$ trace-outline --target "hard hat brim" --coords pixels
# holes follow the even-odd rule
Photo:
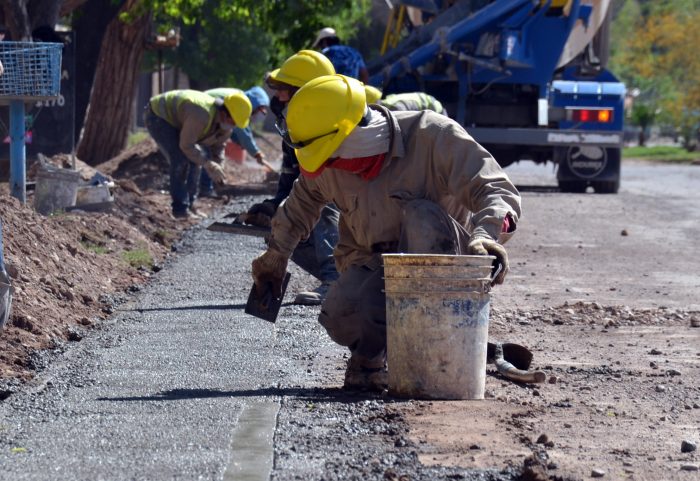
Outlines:
[[[335,135],[323,138],[315,141],[309,145],[299,149],[294,149],[300,165],[308,172],[313,173],[321,168],[347,137],[349,134],[338,131]]]
[[[277,68],[270,73],[269,76],[273,81],[286,84],[295,87],[300,87],[304,85],[304,82],[297,78],[288,76],[280,72],[281,68]]]

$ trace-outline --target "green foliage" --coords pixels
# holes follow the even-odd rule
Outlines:
[[[109,253],[110,251],[106,246],[85,240],[84,239],[81,243],[85,249],[96,254],[100,255]]]
[[[700,158],[700,153],[696,152],[690,152],[681,147],[665,146],[656,146],[652,147],[631,147],[623,149],[623,158],[634,158],[658,161],[686,163],[695,161]]]
[[[143,248],[135,248],[137,249],[122,251],[122,258],[130,265],[135,268],[148,268],[150,269],[153,265],[153,259],[151,255],[147,249]]]
[[[646,104],[637,101],[632,108],[630,119],[632,124],[640,127],[645,128],[653,124],[658,111],[654,106]]]
[[[350,40],[360,26],[367,23],[371,0],[297,0],[281,3],[276,0],[191,0],[143,0],[140,5],[150,8],[159,31],[166,31],[172,27],[180,27],[182,35],[180,47],[174,52],[164,52],[167,63],[177,66],[191,78],[196,88],[204,89],[223,86],[245,88],[260,83],[266,71],[276,68],[290,55],[303,48],[309,48],[318,29],[327,26],[335,27],[341,39]]]
[[[611,57],[610,66],[626,84],[629,89],[638,89],[640,94],[636,99],[631,115],[632,122],[643,127],[656,123],[669,124],[682,133],[687,147],[693,147],[700,122],[700,84],[696,81],[700,74],[700,61],[694,48],[700,41],[700,34],[696,26],[700,20],[700,0],[676,0],[670,1],[626,0],[620,8],[612,25]]]
[[[141,142],[150,136],[149,135],[148,132],[142,129],[140,129],[130,133],[127,142],[127,147],[131,147]]]

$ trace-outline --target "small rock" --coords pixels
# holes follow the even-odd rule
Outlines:
[[[557,376],[551,375],[553,376],[550,376],[548,381],[550,385],[551,384],[556,384],[558,380]]]
[[[664,392],[666,391],[666,387],[663,385],[656,385],[655,389],[657,393],[658,392]]]
[[[670,369],[666,371],[666,374],[670,376],[681,376],[681,372],[675,369]]]
[[[659,350],[655,348],[650,350],[649,354],[654,355],[659,355],[663,354],[662,351]]]
[[[620,232],[621,236],[628,236],[629,234],[627,230],[628,229],[622,229],[621,234]]]
[[[402,438],[398,438],[395,442],[395,447],[404,447],[407,445],[406,441]]]
[[[681,452],[683,453],[687,453],[696,451],[697,447],[697,443],[693,441],[689,440],[683,440],[681,444]]]
[[[568,423],[564,423],[563,426],[565,428],[571,428],[572,426],[572,424]]]
[[[686,471],[699,471],[700,469],[698,466],[699,465],[689,464],[682,464],[680,467],[681,470]]]
[[[658,365],[655,361],[651,361],[650,364],[649,364],[652,369],[658,369]]]
[[[6,268],[7,273],[10,277],[10,278],[14,279],[18,278],[19,272],[17,268],[14,264],[10,262],[6,262],[5,266]]]
[[[690,318],[690,321],[691,327],[696,327],[694,328],[700,327],[700,317],[694,316]]]
[[[470,450],[478,450],[482,449],[480,445],[476,444],[474,444],[469,447]]]
[[[601,478],[605,476],[606,472],[605,470],[599,469],[593,469],[591,472],[591,477],[596,478]]]
[[[550,441],[547,434],[541,434],[537,439],[536,443],[539,444],[545,444]]]

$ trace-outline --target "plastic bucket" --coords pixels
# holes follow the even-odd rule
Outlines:
[[[34,201],[34,207],[36,211],[42,214],[47,215],[58,210],[75,205],[80,175],[78,171],[42,166],[37,173]]]
[[[383,254],[387,318],[387,353],[389,393],[395,397],[433,399],[484,399],[490,298],[489,294],[491,265],[494,258],[490,256],[471,256],[403,254]],[[431,276],[431,267],[440,275]]]
[[[225,156],[235,162],[241,165],[245,160],[246,152],[240,145],[235,142],[228,140],[225,145]]]

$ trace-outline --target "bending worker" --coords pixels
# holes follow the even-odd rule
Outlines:
[[[331,285],[338,277],[333,253],[338,237],[338,224],[339,212],[331,205],[327,205],[322,211],[318,222],[311,231],[310,235],[299,244],[291,255],[291,259],[304,270],[318,279],[322,283],[315,288],[299,292],[295,298],[294,303],[304,305],[321,305]],[[278,127],[285,130],[284,111],[292,96],[308,81],[318,77],[335,73],[333,65],[323,54],[312,50],[303,50],[289,57],[279,69],[272,71],[265,81],[273,93],[270,108],[277,118]],[[282,147],[283,154],[281,171],[276,196],[252,206],[248,212],[248,223],[269,227],[271,219],[278,207],[288,196],[300,172],[296,155],[293,148],[283,142]]]
[[[172,200],[172,215],[180,219],[197,215],[192,210],[196,195],[201,168],[205,169],[215,184],[223,184],[226,180],[222,164],[224,157],[224,146],[234,127],[247,127],[252,109],[251,103],[241,91],[219,100],[202,92],[191,90],[174,90],[153,97],[146,106],[144,116],[145,126],[170,164],[170,192]]]
[[[491,155],[482,147],[455,121],[431,111],[394,113],[379,105],[367,106],[364,88],[361,83],[341,75],[319,77],[305,84],[293,97],[288,108],[286,142],[295,148],[302,173],[288,197],[274,215],[268,249],[252,262],[252,272],[256,285],[262,288],[268,281],[279,294],[289,257],[299,240],[307,236],[327,202],[334,202],[341,211],[339,227],[340,235],[335,255],[340,277],[332,286],[322,306],[319,321],[334,341],[349,348],[351,353],[345,374],[345,388],[378,390],[386,387],[386,316],[381,253],[421,253],[495,255],[503,267],[493,283],[502,283],[508,270],[508,256],[502,244],[515,230],[521,210],[518,191]]]
[[[382,92],[378,89],[370,85],[365,85],[366,101],[369,105],[375,103],[385,107],[391,111],[412,111],[431,110],[443,115],[448,116],[447,112],[440,101],[434,97],[423,92],[412,92],[393,94],[388,95],[382,99]]]
[[[264,154],[255,141],[250,125],[244,128],[236,126],[232,132],[230,140],[240,146],[256,159],[257,163],[266,167],[266,159]],[[270,102],[269,96],[260,86],[255,86],[243,92],[251,103],[252,110],[251,115],[251,122],[258,115],[266,115]],[[204,197],[212,195],[213,191],[213,184],[205,170],[200,177],[199,197]],[[216,98],[224,99],[225,97],[242,91],[234,88],[217,88],[205,91],[205,93]]]

